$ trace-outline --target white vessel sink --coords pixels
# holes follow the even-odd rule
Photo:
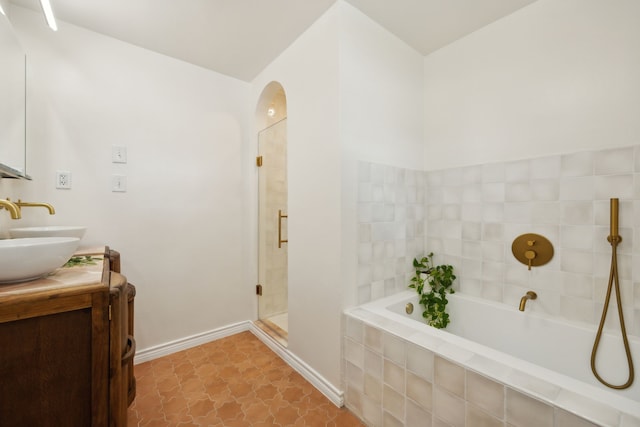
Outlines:
[[[83,237],[87,227],[81,226],[40,226],[38,227],[26,227],[9,229],[9,234],[11,238],[20,238],[43,237],[76,237],[80,239]]]
[[[23,238],[0,240],[0,283],[14,283],[32,280],[42,277],[65,264],[77,249],[80,239],[76,237],[43,237],[41,238]]]

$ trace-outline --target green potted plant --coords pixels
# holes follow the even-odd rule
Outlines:
[[[415,270],[415,274],[410,282],[409,287],[415,289],[419,296],[420,302],[424,309],[423,316],[429,325],[440,329],[446,327],[450,322],[448,313],[446,312],[447,298],[447,293],[454,293],[452,286],[456,277],[453,272],[453,266],[449,265],[433,265],[433,253],[429,253],[427,257],[413,259],[413,266]]]

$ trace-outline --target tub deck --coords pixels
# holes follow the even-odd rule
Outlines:
[[[553,407],[577,415],[598,425],[616,427],[640,426],[640,379],[630,389],[619,391],[607,389],[594,378],[590,370],[589,360],[595,331],[583,325],[566,322],[533,312],[520,312],[515,308],[458,294],[451,295],[449,309],[452,321],[447,330],[438,330],[422,323],[421,310],[414,291],[407,291],[345,311],[348,325],[350,319],[401,338],[408,343],[415,344],[466,369],[480,374]],[[605,360],[619,356],[605,349],[616,343],[608,339],[602,341],[599,359]],[[618,373],[603,368],[604,375],[619,376],[626,375],[626,363],[618,365]],[[637,337],[631,337],[632,353],[636,358],[640,357],[640,344]],[[412,318],[404,313],[404,306],[410,301],[416,306]]]

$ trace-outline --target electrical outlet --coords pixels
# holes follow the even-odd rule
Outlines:
[[[72,185],[72,176],[71,172],[67,171],[57,171],[56,174],[56,188],[59,189],[71,189]]]
[[[122,146],[112,146],[112,163],[127,163],[127,151],[126,147]]]
[[[122,175],[112,175],[112,192],[126,192],[127,190],[126,176]]]

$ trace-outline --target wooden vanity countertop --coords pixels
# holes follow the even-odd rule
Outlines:
[[[41,297],[45,295],[51,297],[79,291],[85,291],[89,288],[97,288],[109,285],[109,264],[108,249],[105,245],[101,247],[83,248],[77,251],[73,256],[85,256],[89,255],[96,259],[94,265],[86,264],[70,267],[61,267],[55,270],[46,277],[26,282],[11,284],[0,284],[0,306],[13,300],[29,297]]]

